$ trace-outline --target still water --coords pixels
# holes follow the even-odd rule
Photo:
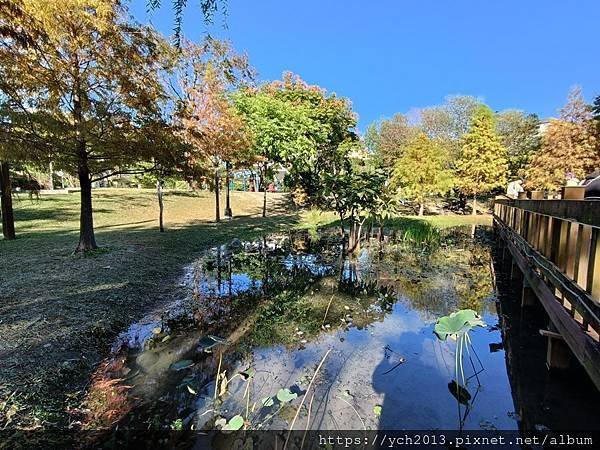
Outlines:
[[[528,427],[540,430],[588,425],[596,420],[598,413],[585,406],[585,375],[574,374],[583,380],[578,389],[549,378],[543,367],[543,348],[535,327],[524,328],[509,310],[516,304],[514,288],[491,253],[491,229],[451,229],[423,241],[389,238],[384,244],[373,239],[355,255],[343,256],[339,238],[332,234],[317,236],[301,233],[266,237],[256,242],[235,242],[213,249],[188,267],[182,282],[190,293],[186,299],[134,326],[121,336],[113,351],[125,362],[119,373],[127,385],[132,408],[119,426],[148,429],[214,429],[240,414],[252,429],[315,429],[510,430]],[[433,332],[437,318],[465,308],[476,310],[486,324],[470,331],[472,346],[464,359],[466,391],[456,394],[455,342],[439,340]],[[559,412],[561,408],[578,408],[569,418]],[[518,349],[533,339],[527,355]],[[594,399],[597,391],[587,391]]]

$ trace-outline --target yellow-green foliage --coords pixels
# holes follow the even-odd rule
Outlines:
[[[541,148],[532,158],[526,172],[526,181],[527,187],[545,190],[556,190],[565,183],[565,176],[568,171],[574,173],[578,178],[582,178],[600,166],[600,153],[592,119],[592,115],[584,100],[580,88],[574,88],[569,95],[568,102],[561,111],[561,116],[559,120],[551,120],[543,137]]]
[[[444,194],[452,187],[453,178],[448,166],[447,154],[440,144],[428,138],[424,133],[420,133],[406,148],[402,155],[396,162],[393,177],[394,183],[398,185],[403,196],[414,199],[420,204],[433,195]]]
[[[489,192],[494,189],[505,185],[508,167],[507,154],[506,150],[501,143],[500,139],[496,132],[493,113],[487,106],[482,106],[475,112],[470,131],[463,137],[460,157],[457,163],[457,185],[464,194],[475,195]]]

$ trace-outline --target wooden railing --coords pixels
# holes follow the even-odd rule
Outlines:
[[[512,242],[527,258],[532,268],[552,290],[556,299],[589,337],[598,343],[600,336],[600,201],[580,200],[496,200],[494,208],[495,219],[500,225],[504,238]]]

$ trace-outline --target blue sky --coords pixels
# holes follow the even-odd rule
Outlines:
[[[564,102],[570,85],[580,84],[588,101],[600,93],[600,46],[597,29],[600,19],[600,0],[367,0],[228,0],[228,17],[217,17],[214,25],[207,27],[203,22],[197,0],[188,0],[183,31],[188,39],[199,40],[206,33],[232,41],[236,49],[247,52],[262,81],[280,78],[282,71],[291,70],[309,82],[350,98],[360,118],[359,129],[363,130],[373,121],[412,109],[441,103],[446,95],[467,94],[481,97],[495,110],[514,108],[536,113],[542,117],[553,116]],[[163,7],[150,15],[146,14],[145,0],[132,0],[131,11],[138,20],[152,23],[164,34],[171,34],[173,19],[170,0],[162,0]]]

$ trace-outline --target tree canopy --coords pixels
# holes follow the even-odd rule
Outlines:
[[[474,114],[470,130],[463,136],[460,157],[457,163],[457,185],[464,194],[473,196],[474,200],[472,213],[476,214],[476,196],[504,186],[506,182],[506,175],[508,167],[506,152],[495,129],[494,113],[486,106],[479,106]]]
[[[409,143],[403,154],[396,162],[393,173],[392,179],[395,185],[399,187],[401,195],[407,198],[415,200],[419,206],[419,215],[423,215],[424,203],[427,199],[433,196],[447,193],[453,185],[453,176],[448,167],[448,157],[439,144],[427,137],[424,133],[421,133]]]
[[[598,142],[594,128],[591,109],[585,102],[580,87],[575,87],[570,91],[567,103],[561,110],[560,118],[551,120],[543,137],[540,150],[533,156],[526,172],[527,187],[553,191],[564,185],[566,174],[569,172],[581,179],[600,166],[600,152],[598,148]]]
[[[161,128],[149,125],[162,120],[160,106],[165,97],[159,73],[164,69],[169,47],[151,28],[137,25],[127,21],[125,12],[118,3],[110,0],[67,0],[56,2],[37,0],[22,0],[18,16],[2,9],[3,39],[0,49],[0,87],[6,97],[4,101],[2,139],[16,149],[22,148],[28,159],[51,158],[59,168],[78,175],[81,188],[81,224],[79,250],[95,249],[91,200],[91,183],[118,173],[126,172],[132,164],[149,159],[157,149],[149,144],[149,134]]]
[[[524,170],[531,158],[539,148],[541,143],[541,139],[539,131],[540,122],[537,116],[533,114],[526,114],[521,111],[515,110],[507,110],[497,114],[497,131],[503,146],[507,149],[508,165],[508,172],[511,179],[524,176]]]

